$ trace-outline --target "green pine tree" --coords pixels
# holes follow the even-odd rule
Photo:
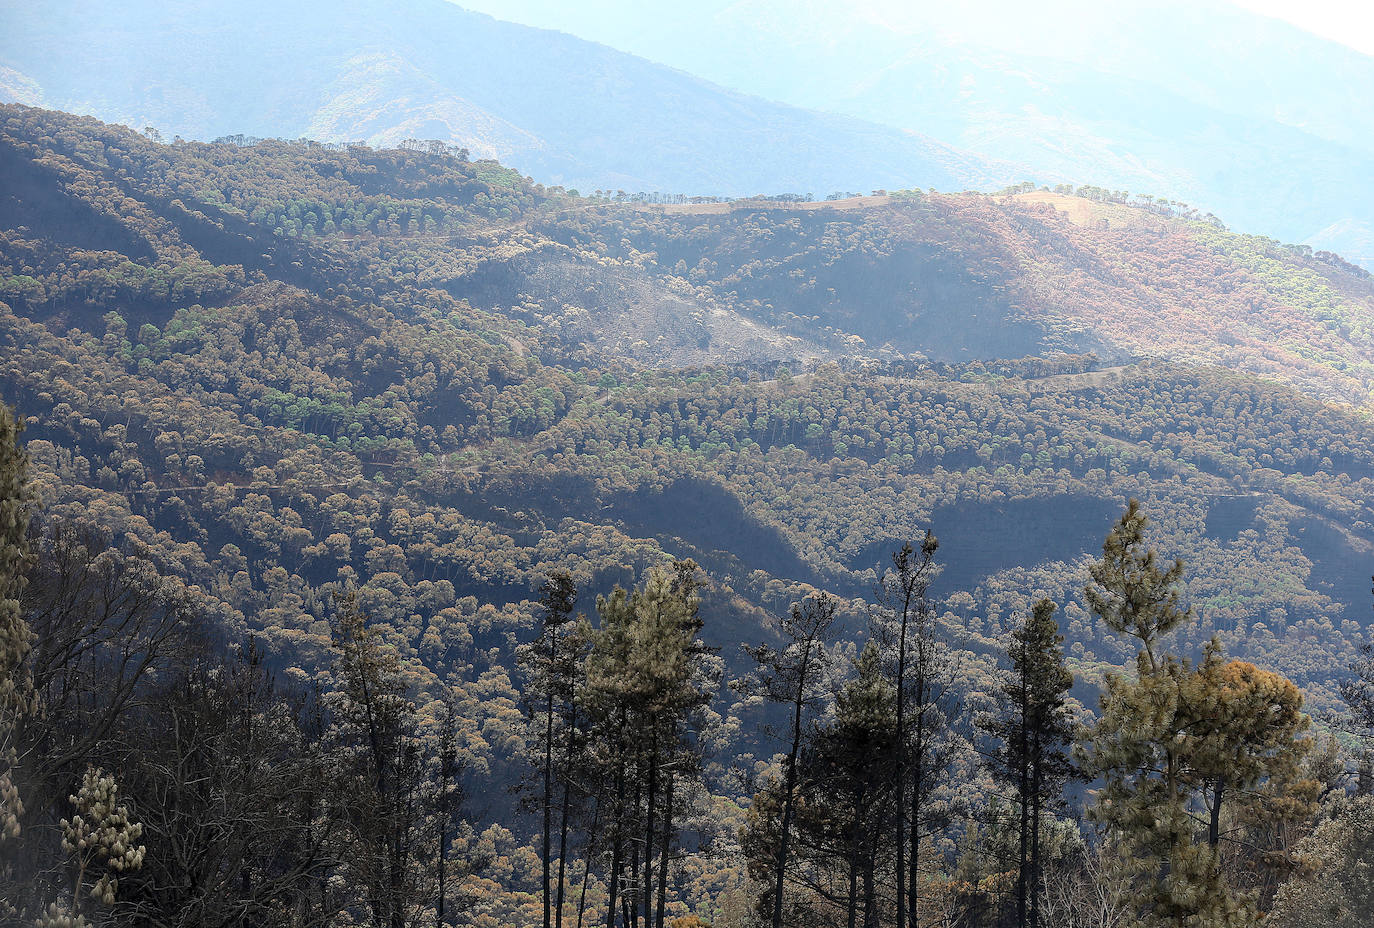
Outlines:
[[[855,677],[846,683],[837,698],[833,722],[820,730],[816,737],[813,756],[808,764],[806,791],[818,813],[814,819],[836,834],[844,857],[846,916],[846,928],[874,928],[878,923],[879,862],[886,846],[897,797],[893,777],[899,742],[896,720],[896,691],[886,674],[879,648],[871,640],[857,658]]]
[[[642,588],[631,592],[619,588],[596,602],[601,621],[587,659],[587,690],[596,742],[592,749],[615,788],[609,823],[611,850],[606,926],[614,928],[619,902],[622,921],[662,927],[666,917],[666,886],[679,809],[674,806],[679,784],[699,769],[701,758],[701,727],[698,712],[711,701],[701,665],[707,650],[698,638],[700,627],[697,566],[691,560],[651,569]]]
[[[1140,643],[1136,677],[1109,674],[1099,717],[1082,751],[1086,771],[1104,779],[1090,814],[1109,828],[1135,876],[1135,908],[1144,926],[1239,926],[1252,924],[1257,916],[1253,897],[1236,887],[1226,873],[1221,846],[1226,797],[1265,785],[1277,787],[1279,796],[1296,774],[1310,744],[1302,735],[1308,725],[1296,687],[1283,678],[1238,661],[1226,662],[1215,639],[1198,669],[1162,649],[1161,637],[1193,618],[1191,611],[1182,609],[1182,562],[1163,569],[1144,537],[1148,521],[1134,499],[1105,542],[1103,560],[1091,568],[1092,583],[1085,592],[1094,611],[1112,630],[1134,636]]]
[[[1237,924],[1244,913],[1225,892],[1214,853],[1194,840],[1195,823],[1189,809],[1181,749],[1174,739],[1186,666],[1173,655],[1161,653],[1161,637],[1192,619],[1191,610],[1181,610],[1183,562],[1161,569],[1156,551],[1145,543],[1148,519],[1133,499],[1104,542],[1102,560],[1090,568],[1091,583],[1084,592],[1091,610],[1113,631],[1134,637],[1140,642],[1135,679],[1117,673],[1108,675],[1100,716],[1083,750],[1085,770],[1104,779],[1090,814],[1109,828],[1136,879],[1135,906],[1144,926],[1182,925],[1205,914],[1218,926]]]
[[[1047,808],[1060,804],[1064,784],[1075,773],[1068,749],[1074,738],[1074,719],[1067,701],[1074,677],[1065,665],[1062,636],[1054,618],[1055,604],[1045,598],[1034,604],[1031,615],[1013,633],[1008,652],[1013,668],[1001,691],[1008,697],[1008,713],[981,719],[979,725],[1001,742],[991,762],[994,776],[1015,790],[1017,814],[1016,901],[1018,926],[1039,926],[1040,920],[1042,819]]]

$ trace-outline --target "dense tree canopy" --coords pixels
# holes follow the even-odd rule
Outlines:
[[[163,789],[174,764],[210,763],[234,835],[271,823],[264,846],[217,844],[194,905],[249,911],[295,897],[318,924],[342,914],[391,924],[457,906],[472,925],[625,919],[745,918],[767,874],[777,909],[873,925],[903,910],[925,923],[976,898],[1004,898],[1024,868],[991,863],[1009,846],[1005,812],[987,812],[995,781],[972,755],[967,721],[996,707],[1006,623],[1029,602],[1053,602],[1078,703],[1111,674],[1121,713],[1140,703],[1123,690],[1168,678],[1176,711],[1152,730],[1196,739],[1174,793],[1193,847],[1242,829],[1252,850],[1218,854],[1233,899],[1266,907],[1277,883],[1303,870],[1297,849],[1320,792],[1301,708],[1337,709],[1341,669],[1361,659],[1365,587],[1349,566],[1374,548],[1374,461],[1367,418],[1370,281],[1350,268],[1191,218],[1091,199],[1130,221],[1093,229],[1023,196],[908,194],[859,209],[764,201],[660,207],[577,198],[442,148],[384,151],[267,140],[164,144],[90,120],[6,105],[0,112],[0,391],[27,431],[0,419],[0,799],[6,814],[67,818],[92,766],[91,804]],[[929,527],[942,541],[918,620],[953,668],[931,723],[953,746],[912,785],[921,698],[874,614],[887,558]],[[721,685],[745,669],[738,643],[768,641],[766,617],[808,602],[833,606],[834,639],[798,707],[786,751],[757,733],[769,710]],[[185,820],[169,813],[137,818],[149,856],[119,879],[115,905],[165,913],[193,903],[166,890],[164,862]],[[1187,574],[1121,558],[1092,566],[1104,526],[1132,496],[1158,518],[1134,537],[1188,563]],[[1133,883],[1086,842],[1060,838],[1048,803],[1046,870],[1090,858],[1108,876],[1044,907],[1085,905],[1089,889]],[[463,817],[457,787],[512,782],[528,757],[542,759],[539,823],[499,788]],[[554,575],[598,610],[549,633],[537,591]],[[1165,609],[1170,654],[1131,681],[1118,668],[1167,631],[1140,607]],[[23,830],[5,839],[63,861],[56,830]],[[1176,599],[1114,601],[1110,590],[1149,577]],[[224,766],[238,743],[271,760],[280,777]],[[41,897],[69,862],[16,876]],[[160,737],[175,723],[197,733],[198,750]],[[1252,725],[1260,704],[1282,719]]]

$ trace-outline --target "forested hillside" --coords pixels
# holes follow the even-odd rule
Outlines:
[[[530,666],[516,655],[547,628],[550,577],[565,570],[583,611],[618,584],[649,598],[596,607],[604,623],[660,600],[684,611],[698,703],[672,705],[710,715],[708,758],[678,810],[695,835],[673,877],[670,914],[720,921],[745,898],[749,851],[735,833],[776,747],[759,734],[762,697],[726,687],[752,664],[739,645],[777,639],[772,617],[823,589],[833,596],[838,657],[861,658],[892,551],[935,533],[929,617],[959,661],[949,696],[972,707],[993,706],[1006,630],[1041,597],[1056,603],[1076,699],[1092,710],[1098,684],[1137,653],[1131,630],[1105,623],[1083,589],[1105,536],[1132,497],[1150,514],[1149,542],[1186,565],[1180,595],[1196,612],[1169,645],[1195,659],[1216,634],[1230,654],[1293,679],[1312,713],[1340,710],[1338,687],[1366,635],[1374,521],[1370,407],[1374,281],[1335,256],[1227,232],[1218,222],[1095,189],[968,194],[906,193],[830,204],[759,201],[661,206],[576,196],[438,145],[382,150],[279,141],[164,144],[87,119],[11,105],[0,110],[0,392],[22,419],[34,508],[31,546],[41,565],[95,551],[157,578],[157,599],[186,612],[212,640],[253,645],[284,684],[352,700],[369,647],[391,654],[387,678],[414,704],[420,730],[446,741],[469,789],[469,848],[485,868],[463,873],[466,925],[536,924],[539,874],[533,824],[508,793],[540,739],[525,724]],[[933,827],[922,839],[953,866],[976,832]],[[990,785],[970,772],[961,803]]]

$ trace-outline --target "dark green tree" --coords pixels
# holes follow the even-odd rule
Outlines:
[[[891,876],[890,860],[895,799],[892,773],[898,744],[895,722],[895,692],[878,645],[870,640],[854,663],[855,674],[842,685],[829,718],[810,732],[799,757],[795,800],[794,849],[788,856],[785,924],[834,925],[840,917],[849,928],[876,928],[880,921],[884,886]],[[783,781],[771,778],[751,801],[740,835],[740,844],[751,878],[769,888],[762,894],[756,909],[761,919],[770,918],[782,832]]]
[[[1016,908],[1019,927],[1040,925],[1041,856],[1041,824],[1043,813],[1061,803],[1063,786],[1075,771],[1068,749],[1074,738],[1074,720],[1068,700],[1074,677],[1066,666],[1053,602],[1044,598],[1034,604],[1031,615],[1012,632],[1008,655],[1013,667],[1001,690],[1008,700],[1006,713],[981,718],[979,725],[1000,743],[990,761],[994,777],[1014,789],[1018,811]]]
[[[1145,535],[1148,519],[1137,500],[1131,499],[1126,510],[1104,541],[1102,559],[1089,567],[1091,581],[1083,592],[1090,610],[1114,632],[1132,636],[1140,642],[1142,650],[1140,657],[1142,675],[1159,673],[1164,666],[1156,652],[1160,637],[1193,620],[1192,608],[1181,608],[1184,563],[1177,559],[1166,569],[1161,568],[1157,552],[1146,544]]]
[[[614,928],[619,903],[624,924],[662,924],[665,916],[667,874],[676,832],[674,799],[678,782],[700,767],[700,725],[694,714],[710,702],[710,692],[700,672],[700,660],[708,652],[698,637],[700,628],[697,567],[691,560],[651,569],[642,587],[632,592],[619,588],[596,602],[601,621],[587,659],[587,688],[596,742],[592,749],[614,786],[610,827],[611,858],[608,885],[607,928]],[[658,905],[653,902],[655,848],[658,852]]]
[[[1192,619],[1192,611],[1181,608],[1183,563],[1177,560],[1165,570],[1144,537],[1149,521],[1134,499],[1104,541],[1102,560],[1092,565],[1085,595],[1091,610],[1113,631],[1135,637],[1140,643],[1135,677],[1109,674],[1099,716],[1082,751],[1085,771],[1104,780],[1090,813],[1117,835],[1121,851],[1136,877],[1135,909],[1145,925],[1182,925],[1188,917],[1205,916],[1219,925],[1233,925],[1243,912],[1223,897],[1212,855],[1193,841],[1195,824],[1188,808],[1181,751],[1174,739],[1182,683],[1188,668],[1175,656],[1161,652],[1160,638]]]
[[[1302,798],[1302,791],[1293,788],[1309,745],[1300,692],[1289,680],[1240,661],[1225,661],[1219,641],[1213,639],[1199,668],[1163,650],[1160,638],[1193,618],[1190,610],[1182,609],[1182,562],[1163,570],[1144,537],[1148,522],[1134,499],[1105,542],[1103,560],[1091,568],[1092,583],[1085,592],[1094,611],[1112,630],[1134,636],[1140,643],[1135,678],[1109,674],[1100,716],[1081,751],[1086,771],[1105,780],[1090,813],[1112,830],[1136,878],[1135,907],[1143,925],[1241,926],[1254,923],[1256,899],[1238,889],[1223,867],[1222,822],[1229,796],[1248,797],[1247,803]]]
[[[855,677],[845,684],[837,698],[833,722],[816,733],[814,750],[807,763],[806,792],[817,810],[810,823],[812,830],[824,829],[838,835],[847,881],[845,904],[847,928],[876,928],[879,921],[877,885],[880,854],[891,843],[884,840],[897,798],[893,774],[900,748],[896,717],[896,691],[884,670],[879,648],[869,641],[856,662]]]

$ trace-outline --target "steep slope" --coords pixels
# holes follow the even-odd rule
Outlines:
[[[407,138],[436,139],[467,148],[475,157],[496,157],[547,183],[578,187],[742,195],[781,190],[803,191],[916,185],[958,189],[1008,182],[1013,171],[910,132],[766,102],[571,36],[503,23],[438,0],[324,2],[317,0],[290,3],[144,0],[115,7],[72,0],[38,6],[7,0],[0,7],[6,28],[0,40],[1,91],[10,99],[93,114],[139,128],[151,124],[165,133],[203,139],[238,133],[393,145]]]
[[[1215,364],[1294,384],[1321,398],[1366,406],[1374,380],[1374,277],[1332,254],[1234,233],[1145,201],[1121,202],[1040,191],[999,197],[908,193],[897,196],[804,204],[757,201],[643,208],[581,201],[533,216],[524,229],[492,238],[506,248],[499,259],[463,243],[413,240],[385,247],[359,240],[323,243],[362,276],[382,268],[415,268],[424,281],[493,311],[510,311],[587,343],[630,352],[634,363],[671,364],[818,357],[889,360],[911,356],[958,362],[1059,352],[1094,353],[1104,361],[1150,356]]]

